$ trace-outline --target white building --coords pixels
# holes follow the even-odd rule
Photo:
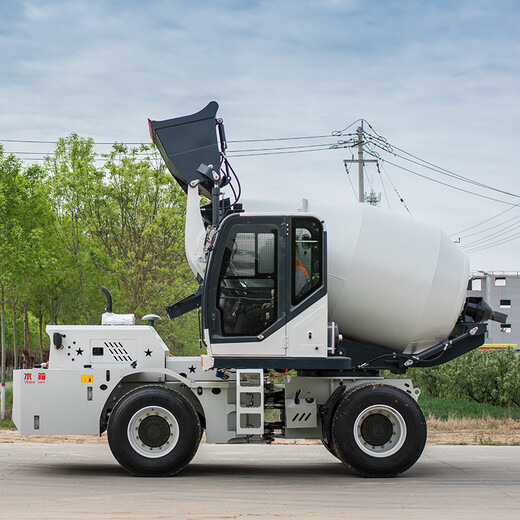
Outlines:
[[[505,325],[489,320],[486,345],[496,347],[509,345],[516,348],[520,343],[520,272],[480,271],[471,272],[471,279],[468,285],[467,296],[478,296],[483,297],[493,310],[507,314],[508,318]]]

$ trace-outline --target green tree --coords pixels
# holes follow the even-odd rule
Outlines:
[[[61,251],[59,264],[42,277],[38,292],[40,304],[35,306],[37,314],[41,317],[42,301],[46,298],[52,321],[59,319],[71,322],[94,323],[101,314],[104,301],[101,297],[100,286],[105,285],[113,292],[115,312],[131,312],[138,316],[152,312],[164,316],[164,308],[194,291],[197,283],[185,259],[184,246],[184,225],[186,196],[160,162],[142,158],[141,154],[148,151],[147,147],[129,149],[121,144],[115,144],[103,167],[96,168],[92,141],[73,134],[59,142],[54,156],[46,162],[53,205],[55,209],[53,243],[52,249]],[[175,352],[187,349],[192,342],[187,339],[197,337],[199,327],[195,316],[188,316],[173,324],[165,320],[159,326],[162,335]],[[80,298],[81,305],[73,305]]]
[[[38,286],[45,279],[45,275],[53,264],[54,258],[48,247],[51,234],[51,226],[53,215],[49,200],[44,171],[39,166],[31,166],[23,171],[23,222],[22,236],[16,243],[17,268],[16,275],[13,281],[13,296],[12,300],[13,312],[13,330],[17,332],[17,307],[19,303],[24,316],[24,337],[29,337],[27,312],[29,304],[32,300]],[[40,324],[40,347],[42,344],[42,328]],[[18,340],[18,335],[16,332],[14,336],[15,347]]]
[[[96,184],[95,204],[85,205],[84,219],[92,235],[103,247],[104,253],[109,259],[119,301],[124,302],[125,310],[139,315],[151,312],[162,314],[166,306],[182,298],[194,290],[197,284],[185,258],[184,247],[184,225],[186,197],[161,163],[154,163],[148,158],[141,160],[139,154],[149,149],[145,147],[130,149],[123,145],[116,144],[107,159],[105,180]],[[196,322],[184,320],[178,324],[186,331],[196,329]],[[172,328],[161,324],[162,334],[167,333],[168,339],[173,340]]]
[[[13,336],[16,342],[17,323],[16,306],[21,292],[36,269],[44,259],[43,239],[46,208],[46,199],[42,190],[43,171],[36,167],[24,169],[21,162],[12,155],[5,157],[0,147],[0,320],[2,351],[2,378],[5,382],[6,358],[6,304],[10,302],[15,310],[13,314],[13,325],[15,332]],[[13,350],[16,357],[17,345],[15,342]]]
[[[103,276],[101,252],[100,246],[89,233],[88,223],[84,220],[92,211],[92,206],[98,202],[99,186],[103,186],[103,172],[95,167],[94,141],[89,138],[82,138],[75,133],[67,137],[59,140],[54,155],[47,160],[45,166],[49,176],[49,189],[54,209],[53,232],[50,245],[53,252],[59,254],[59,261],[50,274],[52,279],[40,284],[38,313],[41,320],[44,307],[49,309],[51,321],[55,323],[59,320],[89,324],[96,320],[92,315],[92,309],[98,307],[99,289]]]
[[[152,312],[164,316],[164,308],[194,291],[197,283],[185,259],[184,246],[184,229],[186,197],[159,160],[142,159],[141,154],[150,150],[146,147],[131,149],[116,143],[102,166],[97,167],[93,140],[73,134],[58,141],[54,155],[46,160],[43,168],[33,167],[24,169],[22,164],[15,156],[1,157],[0,215],[3,227],[0,231],[0,310],[4,339],[6,331],[6,305],[13,311],[8,315],[9,343],[17,343],[23,335],[25,349],[31,352],[31,332],[38,331],[40,352],[45,350],[44,323],[99,323],[104,304],[100,289],[101,284],[109,287],[114,294],[115,312],[132,312],[138,316]],[[176,353],[199,354],[197,313],[193,312],[175,321],[164,320],[158,324],[161,335]]]

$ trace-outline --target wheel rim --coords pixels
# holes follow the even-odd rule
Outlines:
[[[359,448],[365,453],[373,457],[388,457],[398,452],[405,442],[407,433],[406,424],[400,413],[395,409],[386,405],[374,405],[364,409],[358,416],[353,427],[355,441]]]
[[[127,437],[133,449],[138,453],[148,458],[158,458],[163,456],[172,451],[179,439],[179,425],[174,415],[168,410],[162,407],[154,406],[149,406],[139,410],[134,414],[129,422],[127,430]]]

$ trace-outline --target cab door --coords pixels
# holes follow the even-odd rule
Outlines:
[[[287,254],[290,285],[286,311],[287,356],[295,358],[305,358],[328,357],[328,305],[326,279],[326,235],[323,224],[317,217],[305,215],[290,217],[289,235],[290,239],[287,246],[291,249]]]
[[[278,357],[286,354],[287,339],[285,330],[287,301],[289,291],[286,273],[288,232],[286,216],[248,216],[234,215],[223,221],[206,272],[203,295],[203,319],[204,327],[209,338],[208,351],[209,355],[232,356]]]

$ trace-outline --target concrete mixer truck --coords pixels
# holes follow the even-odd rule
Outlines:
[[[382,377],[380,372],[403,374],[410,367],[429,367],[446,362],[483,344],[487,319],[506,320],[479,298],[466,298],[469,267],[467,258],[440,230],[363,204],[342,207],[340,219],[325,220],[302,210],[291,214],[247,213],[239,202],[225,197],[225,186],[236,181],[225,153],[227,145],[222,120],[217,118],[218,103],[212,102],[197,114],[161,121],[149,121],[151,136],[168,168],[187,195],[185,246],[187,259],[200,286],[194,294],[165,309],[171,320],[199,308],[201,339],[207,352],[199,357],[173,357],[155,329],[158,315],[146,315],[138,326],[133,316],[114,314],[110,292],[103,287],[107,304],[100,325],[51,325],[46,328],[51,340],[50,363],[14,373],[13,420],[22,434],[101,434],[106,430],[110,449],[121,466],[138,476],[167,476],[176,474],[193,459],[204,433],[206,443],[271,443],[279,438],[316,440],[353,471],[367,477],[390,477],[408,470],[421,456],[427,437],[425,418],[417,402],[419,393],[408,378]],[[201,196],[210,202],[201,207]]]

